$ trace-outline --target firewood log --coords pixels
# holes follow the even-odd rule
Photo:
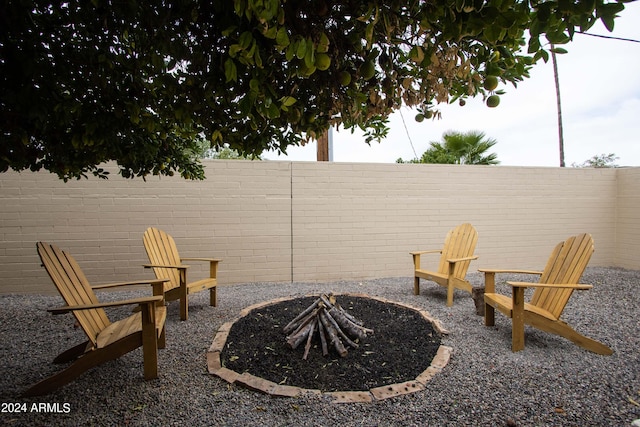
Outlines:
[[[288,345],[293,349],[297,348],[312,332],[315,327],[314,322],[308,322],[305,326],[300,328],[298,332],[289,336],[287,340]]]
[[[312,323],[312,327],[310,332],[308,335],[307,342],[305,346],[305,351],[303,356],[303,360],[306,360],[308,356],[309,351],[311,347],[312,340],[314,335],[315,330],[316,332],[318,322],[319,322],[317,318],[314,318],[313,322]]]
[[[329,337],[329,344],[332,344],[338,353],[341,357],[345,357],[347,355],[347,351],[339,338],[336,330],[329,320],[327,316],[324,311],[320,311],[319,314],[320,321],[323,323],[323,326]]]
[[[321,301],[322,300],[318,299],[310,306],[302,312],[288,324],[283,328],[284,332],[288,333],[296,329],[297,325],[301,319],[302,319],[308,314],[312,312],[318,305]]]

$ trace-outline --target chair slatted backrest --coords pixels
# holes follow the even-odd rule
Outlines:
[[[144,246],[151,264],[158,265],[172,265],[176,266],[181,265],[181,261],[174,239],[165,232],[156,228],[150,227],[145,232],[143,238]],[[153,267],[154,273],[158,279],[170,279],[170,281],[164,283],[164,292],[180,286],[180,274],[178,269],[172,268]]]
[[[584,233],[570,238],[556,246],[548,260],[539,283],[560,284],[578,284],[584,272],[595,249],[593,239],[590,234]],[[531,304],[535,305],[548,311],[557,318],[559,318],[573,292],[572,289],[537,288],[532,297]]]
[[[476,229],[470,223],[466,223],[458,226],[447,233],[440,261],[438,272],[444,274],[448,274],[448,264],[446,260],[451,259],[468,257],[473,255],[477,243],[478,237]],[[467,273],[471,260],[467,261],[456,263],[454,271],[454,277],[464,279]]]
[[[99,302],[94,292],[76,260],[70,255],[54,245],[42,242],[37,242],[37,250],[44,267],[68,306],[95,304]],[[111,323],[103,308],[72,311],[75,317],[91,342],[95,345],[98,334]]]

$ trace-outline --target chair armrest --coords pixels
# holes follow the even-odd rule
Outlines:
[[[153,296],[137,298],[127,300],[107,302],[95,304],[91,304],[72,306],[61,307],[47,310],[53,314],[62,314],[78,310],[84,310],[102,308],[112,307],[136,304],[137,305],[147,304],[160,302],[164,300],[164,298],[161,294],[157,296]]]
[[[173,265],[153,264],[143,264],[144,269],[145,268],[168,268],[181,269],[185,270],[189,268],[189,266],[187,265]]]
[[[181,261],[194,261],[213,262],[219,262],[223,261],[221,259],[209,258],[194,258],[188,257],[190,258],[181,258]]]
[[[584,290],[590,289],[594,286],[585,284],[548,284],[542,283],[520,282],[510,282],[506,282],[511,286],[515,288],[531,288],[529,287],[536,288],[538,287],[555,288],[569,289]]]
[[[149,279],[147,280],[141,280],[125,282],[119,282],[106,284],[96,285],[91,287],[92,289],[97,290],[110,288],[122,286],[137,285],[149,284],[154,285],[163,283],[168,281],[171,279]]]
[[[181,261],[197,261],[208,262],[209,264],[209,277],[215,279],[217,276],[218,264],[221,260],[215,258],[190,257],[186,258],[181,258]]]
[[[419,255],[433,253],[442,253],[442,250],[440,249],[436,250],[432,250],[420,251],[415,251],[409,253],[412,255]]]
[[[542,275],[542,272],[531,270],[525,270],[503,269],[495,269],[481,268],[477,271],[484,273],[485,293],[495,293],[495,277],[497,273],[508,273],[525,274]]]
[[[449,263],[450,263],[454,264],[458,262],[469,261],[473,260],[478,259],[478,256],[468,256],[470,257],[466,257],[451,259],[449,259],[445,260]]]
[[[415,270],[419,270],[420,269],[421,259],[421,255],[426,254],[438,253],[442,253],[441,249],[437,250],[433,250],[419,251],[409,252],[412,256]]]
[[[528,274],[541,275],[544,273],[541,271],[530,270],[508,269],[495,269],[483,268],[479,268],[478,270],[479,272],[488,273],[501,273],[524,274]]]

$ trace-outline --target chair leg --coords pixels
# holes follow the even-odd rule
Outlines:
[[[453,305],[454,293],[454,285],[452,280],[449,280],[447,286],[447,306],[450,307]]]
[[[155,304],[147,304],[142,307],[142,343],[143,351],[144,373],[145,379],[153,379],[158,377],[158,338],[155,317]]]
[[[600,355],[609,355],[613,354],[613,350],[604,344],[581,334],[564,322],[559,320],[551,322],[545,319],[540,319],[535,316],[530,316],[527,323],[543,331],[555,334],[565,338],[585,349]]]
[[[184,321],[188,320],[188,300],[186,295],[180,298],[180,319]]]
[[[562,336],[566,338],[576,344],[585,349],[600,355],[609,355],[613,354],[613,350],[609,347],[604,344],[580,334],[569,327],[569,331],[565,332]]]
[[[164,349],[166,346],[166,329],[163,324],[162,329],[162,330],[157,340],[157,347],[160,349]]]
[[[217,286],[213,286],[215,287],[210,288],[210,306],[216,307],[217,305]]]
[[[524,288],[520,287],[513,287],[512,304],[512,351],[516,352],[524,349]]]
[[[448,263],[448,276],[446,284],[447,284],[447,306],[450,307],[453,305],[454,293],[455,285],[456,285],[454,277],[455,263]]]
[[[486,302],[486,296],[484,297],[485,305],[485,310],[484,312],[485,326],[495,326],[495,308]],[[485,283],[484,294],[490,294],[495,292],[495,272],[485,272]]]
[[[494,326],[495,324],[495,308],[485,302],[485,306],[484,315],[485,326]]]
[[[420,291],[420,286],[419,284],[420,278],[416,276],[415,278],[414,276],[414,295],[419,295]]]
[[[181,269],[180,274],[180,316],[181,320],[186,321],[188,318],[188,292],[186,278],[186,271]]]
[[[92,353],[87,353],[87,355],[79,359],[69,367],[33,385],[21,395],[26,397],[46,395],[71,382],[85,372],[96,365],[89,360],[92,358]]]

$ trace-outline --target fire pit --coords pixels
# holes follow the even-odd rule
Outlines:
[[[325,296],[312,296],[297,298],[284,298],[251,306],[242,311],[239,318],[222,326],[215,337],[207,355],[209,372],[231,383],[237,383],[269,394],[283,396],[297,396],[305,393],[326,394],[338,402],[369,401],[383,399],[424,389],[426,382],[442,369],[448,362],[451,349],[440,344],[440,338],[445,332],[439,322],[424,311],[403,304],[359,294],[336,295],[334,304]],[[300,333],[306,326],[301,324],[301,319],[314,319],[313,311],[318,309],[324,297],[331,306],[329,310],[340,307],[346,316],[360,321],[363,335],[347,337],[354,345],[346,344],[349,352],[341,352],[334,344],[328,345],[325,352],[318,329],[314,336],[307,334],[301,340]],[[291,323],[297,323],[299,345],[291,349]],[[284,331],[289,325],[289,332]]]

